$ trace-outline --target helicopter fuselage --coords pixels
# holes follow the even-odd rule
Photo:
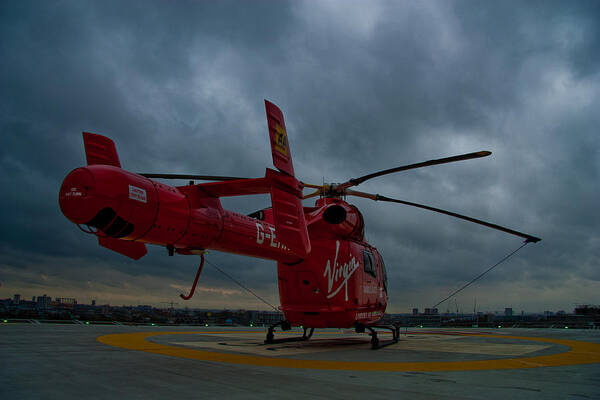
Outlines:
[[[358,209],[343,200],[332,198],[319,198],[314,207],[303,207],[312,250],[308,256],[301,258],[281,242],[274,221],[273,209],[269,208],[249,216],[223,209],[214,184],[204,184],[173,187],[110,165],[91,165],[73,170],[66,178],[60,190],[59,200],[62,211],[73,223],[86,226],[88,231],[97,235],[101,245],[136,259],[145,254],[145,244],[164,246],[173,254],[198,254],[209,249],[268,259],[277,261],[279,294],[285,319],[293,325],[309,327],[350,327],[356,324],[370,325],[382,318],[387,302],[387,292],[383,262],[377,250],[364,241],[364,220]],[[261,179],[238,182],[254,191],[259,191],[264,183]],[[270,170],[266,176],[274,176],[279,172]]]

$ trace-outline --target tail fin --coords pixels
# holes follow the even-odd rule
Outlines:
[[[279,169],[280,173],[268,169],[268,176],[271,183],[270,191],[273,210],[274,222],[280,241],[297,255],[304,258],[312,251],[302,204],[302,184],[295,178],[290,149],[284,122],[283,114],[277,106],[265,100],[266,111],[274,166]]]
[[[280,109],[274,104],[266,100],[265,101],[266,113],[267,117],[269,134],[270,138],[273,161],[274,166],[283,172],[291,176],[294,176],[293,166],[283,115]]]
[[[104,136],[87,132],[83,132],[83,137],[87,163],[89,165],[99,164],[115,166],[120,168],[121,167],[114,142],[110,139]]]

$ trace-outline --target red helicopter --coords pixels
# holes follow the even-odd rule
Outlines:
[[[350,189],[375,177],[411,169],[489,156],[491,152],[483,151],[407,165],[377,172],[336,184],[312,185],[296,180],[283,114],[277,106],[265,100],[266,111],[273,163],[277,170],[267,168],[264,177],[255,179],[215,176],[160,174],[137,174],[122,169],[114,143],[110,138],[91,133],[83,133],[87,165],[71,171],[61,185],[58,202],[64,215],[86,232],[96,235],[101,246],[137,260],[146,254],[146,244],[165,246],[170,254],[201,255],[201,262],[190,295],[181,297],[187,300],[191,297],[204,263],[204,251],[210,249],[277,261],[278,286],[284,320],[269,328],[265,343],[309,339],[315,328],[354,328],[359,333],[369,329],[373,349],[381,347],[376,328],[390,329],[392,333],[391,343],[397,342],[399,334],[398,326],[380,324],[389,299],[385,264],[379,252],[364,239],[364,219],[358,208],[345,200],[347,196],[356,196],[373,200],[398,203],[430,210],[479,224],[524,238],[526,242],[538,242],[539,238],[466,216],[423,205]],[[223,209],[220,197],[262,194],[269,193],[273,206],[247,216]],[[293,326],[304,327],[303,337],[274,339],[276,325],[287,331]],[[171,187],[150,178],[204,180],[216,182]],[[304,207],[301,200],[318,196],[314,207]],[[308,195],[303,195],[303,188],[317,189]]]

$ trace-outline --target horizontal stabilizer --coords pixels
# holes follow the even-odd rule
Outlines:
[[[104,247],[131,258],[137,260],[143,257],[147,252],[146,245],[143,243],[123,240],[106,237],[98,237],[99,244]]]
[[[83,137],[87,163],[89,165],[93,165],[98,164],[115,166],[120,168],[121,167],[114,142],[107,137],[101,135],[85,132],[83,132]]]

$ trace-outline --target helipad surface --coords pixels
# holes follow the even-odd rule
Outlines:
[[[330,399],[410,397],[414,399],[441,398],[465,399],[600,398],[600,331],[504,329],[452,330],[413,329],[403,330],[399,343],[374,351],[370,349],[369,336],[356,334],[349,330],[317,330],[310,341],[263,345],[265,328],[181,327],[133,327],[123,326],[3,324],[0,329],[0,398],[206,398],[326,398]]]

